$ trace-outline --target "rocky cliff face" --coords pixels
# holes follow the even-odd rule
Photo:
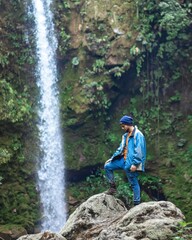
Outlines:
[[[162,180],[166,198],[184,207],[189,205],[190,200],[191,164],[192,144],[189,133],[192,129],[191,110],[192,101],[191,92],[192,88],[189,80],[191,76],[191,44],[191,8],[188,1],[183,2],[174,0],[156,1],[123,1],[119,0],[105,1],[66,1],[64,5],[57,1],[55,7],[56,24],[58,32],[59,45],[58,54],[61,75],[60,79],[62,120],[65,134],[66,158],[68,169],[79,170],[86,166],[93,166],[98,163],[102,163],[109,158],[118,145],[121,133],[118,125],[120,117],[125,114],[133,114],[135,122],[144,133],[147,140],[147,150],[148,154],[147,169],[153,175],[159,176]],[[187,190],[184,195],[178,193],[176,185],[180,188],[181,184],[185,185]],[[177,176],[171,171],[174,166]],[[184,209],[185,213],[190,216],[188,210]]]
[[[138,239],[162,239],[169,239],[175,230],[177,223],[183,219],[183,215],[180,210],[175,207],[171,202],[153,202],[143,203],[140,205],[129,210],[126,210],[122,202],[112,196],[104,194],[100,194],[92,197],[79,207],[69,218],[61,233],[64,236],[69,240],[76,239],[95,239],[99,240],[110,239],[127,239],[131,240]]]
[[[66,145],[67,157],[67,162],[68,168],[74,169],[81,168],[90,164],[93,165],[108,157],[109,151],[103,144],[106,140],[106,121],[110,119],[109,110],[114,101],[121,93],[120,87],[112,78],[117,78],[130,69],[131,63],[135,58],[137,54],[131,54],[130,50],[133,46],[139,33],[135,27],[137,20],[135,16],[135,4],[132,2],[127,2],[119,0],[112,1],[69,1],[67,5],[63,5],[55,10],[56,22],[58,33],[59,44],[58,55],[60,59],[61,75],[60,87],[61,89],[61,99],[62,119],[65,129]],[[127,82],[131,81],[128,76]]]
[[[177,224],[184,219],[184,217],[180,210],[172,203],[164,201],[143,203],[129,210],[127,210],[122,202],[112,196],[104,194],[99,194],[93,196],[77,208],[73,214],[69,218],[63,229],[62,229],[60,233],[66,240],[104,240],[108,239],[135,240],[137,239],[154,240],[158,239],[163,240],[171,239],[177,228]],[[19,240],[49,239],[51,238],[43,238],[40,234],[38,235],[31,235],[20,237]],[[53,239],[61,239],[63,238],[55,237]]]
[[[187,56],[190,51],[190,35],[186,34],[191,27],[189,17],[183,4],[179,4],[176,0],[167,0],[160,5],[159,1],[145,2],[115,0],[109,1],[86,1],[66,1],[63,5],[57,0],[54,5],[55,23],[58,33],[59,46],[58,51],[58,56],[60,71],[61,104],[62,118],[66,140],[67,164],[69,169],[79,169],[86,166],[93,165],[105,160],[112,152],[111,148],[117,147],[119,143],[118,137],[113,137],[116,133],[120,135],[118,131],[118,120],[122,114],[133,114],[139,127],[145,129],[145,134],[152,144],[149,153],[151,158],[156,158],[161,147],[160,138],[160,133],[166,134],[173,128],[177,128],[177,122],[181,116],[191,114],[191,86],[188,80],[191,74],[187,67],[191,62],[191,58]],[[185,18],[185,23],[179,24],[180,20]],[[175,21],[169,20],[170,15]],[[174,116],[169,116],[172,111]]]

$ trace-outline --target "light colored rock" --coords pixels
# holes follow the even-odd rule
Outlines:
[[[133,208],[128,211],[122,202],[112,196],[103,193],[93,196],[81,205],[76,210],[69,218],[66,224],[60,234],[70,240],[106,240],[110,239],[117,240],[134,240],[138,239],[149,240],[165,240],[170,239],[178,223],[184,219],[184,217],[180,210],[176,206],[170,202],[164,201],[143,203]]]
[[[167,201],[151,202],[143,203],[128,210],[124,206],[123,202],[110,195],[102,193],[93,196],[87,200],[87,201],[80,205],[70,217],[64,227],[59,234],[48,232],[37,234],[21,236],[18,240],[95,240],[135,240],[139,239],[146,240],[164,240],[171,239],[173,233],[176,229],[177,224],[184,219],[182,212],[172,203]]]
[[[173,230],[175,229],[178,222],[183,220],[184,217],[180,210],[173,204],[171,202],[162,201],[158,202],[151,202],[143,203],[129,210],[127,214],[115,225],[111,225],[108,230],[108,237],[111,239],[127,239],[123,236],[130,237],[134,239],[144,239],[157,240],[155,239],[163,240],[167,240],[173,234]],[[99,236],[98,235],[98,240],[105,239]],[[101,231],[100,235],[103,233]]]
[[[97,235],[99,231],[103,230],[109,223],[114,222],[119,218],[121,218],[127,211],[122,201],[113,197],[113,196],[102,193],[102,194],[95,195],[90,198],[76,209],[74,213],[70,216],[66,224],[62,230],[61,231],[61,235],[65,236],[68,239],[75,239],[78,237],[77,239],[80,240],[79,236],[78,235],[82,233],[88,229],[91,229],[92,235],[96,234]]]
[[[47,231],[42,233],[36,234],[31,234],[20,237],[18,240],[49,240],[47,239],[52,240],[67,240],[67,239],[59,234],[48,232],[50,231]]]

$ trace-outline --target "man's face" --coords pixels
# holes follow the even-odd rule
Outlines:
[[[125,124],[120,124],[122,130],[126,131],[125,132],[129,131],[129,127],[131,127]]]

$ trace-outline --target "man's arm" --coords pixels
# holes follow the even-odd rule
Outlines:
[[[145,139],[142,133],[138,133],[135,140],[134,147],[134,152],[133,156],[132,165],[130,170],[132,171],[136,171],[137,170],[137,166],[141,163],[144,164],[145,156],[146,152]]]
[[[111,159],[112,161],[115,157],[120,156],[122,155],[125,144],[125,137],[123,134],[122,139],[122,140],[119,146],[112,156]]]
[[[106,164],[112,161],[115,157],[120,156],[122,155],[125,144],[125,137],[123,134],[122,139],[122,140],[119,146],[115,152],[110,159],[109,159],[104,163]]]

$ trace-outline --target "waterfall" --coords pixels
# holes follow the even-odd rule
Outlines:
[[[39,131],[40,153],[38,160],[37,179],[38,177],[37,183],[40,194],[40,197],[42,209],[42,231],[49,230],[57,233],[63,227],[66,221],[65,187],[64,178],[64,155],[62,143],[63,142],[60,125],[58,92],[57,85],[57,70],[55,57],[55,53],[57,46],[57,42],[54,33],[54,27],[52,13],[50,9],[51,0],[32,0],[32,5],[35,23],[36,46],[37,62],[37,69],[36,73],[37,83],[40,93],[39,107],[38,114],[39,120],[38,127]]]

